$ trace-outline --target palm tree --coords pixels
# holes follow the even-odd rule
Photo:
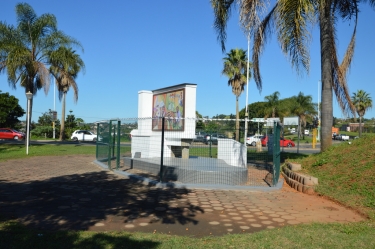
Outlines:
[[[31,6],[26,3],[21,3],[16,5],[17,27],[13,27],[12,25],[8,25],[4,22],[0,22],[0,73],[6,71],[9,84],[15,88],[18,81],[21,86],[25,88],[25,92],[31,92],[34,96],[40,88],[44,88],[46,95],[49,89],[50,76],[48,68],[48,53],[55,50],[61,46],[69,46],[76,45],[81,48],[78,42],[57,29],[57,21],[54,15],[50,14],[44,14],[38,17]],[[32,107],[33,99],[31,99],[30,113],[32,113]],[[27,120],[31,120],[31,117],[27,117]]]
[[[59,47],[57,50],[53,51],[48,54],[49,59],[49,63],[51,64],[50,70],[51,74],[55,77],[58,90],[59,94],[59,98],[62,103],[62,111],[60,131],[60,135],[59,139],[60,141],[64,140],[65,136],[65,115],[66,99],[66,95],[70,88],[72,88],[74,92],[74,101],[77,102],[78,100],[78,88],[77,84],[75,80],[78,74],[82,70],[84,70],[85,66],[83,61],[77,53],[70,48],[64,47]]]
[[[247,60],[246,51],[239,49],[231,49],[229,53],[227,53],[227,57],[223,58],[224,62],[224,67],[221,73],[228,77],[228,86],[232,86],[232,91],[236,98],[236,138],[239,142],[239,110],[238,101],[239,97],[244,90],[244,87],[247,83],[247,79],[246,75],[247,71]]]
[[[267,101],[266,108],[267,109],[266,113],[271,113],[272,118],[275,118],[276,116],[277,110],[279,106],[279,99],[280,93],[277,91],[272,94],[267,96],[265,96],[264,100]]]
[[[362,129],[361,122],[362,124],[362,118],[365,114],[368,109],[372,108],[372,100],[368,93],[362,90],[358,90],[357,93],[353,93],[352,97],[352,101],[354,105],[359,116],[359,121],[360,119],[359,126],[359,137],[361,137]]]
[[[293,103],[292,101],[291,113],[297,115],[299,118],[300,126],[301,128],[298,135],[300,137],[302,133],[304,139],[304,132],[300,131],[305,129],[307,120],[312,120],[317,114],[317,104],[313,103],[312,101],[313,99],[311,95],[309,95],[305,96],[302,92],[299,92],[298,96],[294,96],[292,99]]]
[[[307,28],[316,24],[319,25],[320,33],[321,63],[322,99],[321,126],[321,151],[325,151],[332,144],[331,135],[331,127],[333,120],[333,91],[344,114],[355,113],[355,108],[351,101],[346,80],[346,76],[354,54],[357,19],[359,11],[359,4],[367,0],[349,0],[345,1],[335,0],[317,1],[313,0],[303,1],[281,0],[276,1],[275,5],[260,23],[258,13],[262,13],[266,1],[254,0],[211,0],[215,17],[214,26],[217,32],[223,52],[225,52],[226,28],[230,13],[234,5],[238,4],[241,24],[246,32],[250,32],[254,37],[253,54],[253,73],[255,81],[261,88],[262,83],[259,65],[259,58],[269,34],[276,31],[282,50],[291,60],[292,66],[296,68],[297,72],[309,71],[310,61],[308,46],[312,36]],[[354,20],[352,37],[344,56],[343,61],[339,64],[336,45],[336,25],[339,18],[346,20]],[[375,8],[375,0],[369,0],[371,6]]]

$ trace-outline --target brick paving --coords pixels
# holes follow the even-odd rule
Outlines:
[[[248,233],[302,223],[317,222],[355,222],[365,219],[357,213],[340,205],[320,197],[303,194],[284,185],[282,189],[275,191],[194,189],[161,188],[147,185],[142,181],[128,178],[103,169],[94,163],[95,157],[78,155],[80,156],[48,156],[0,162],[0,216],[10,219],[15,219],[33,228],[53,230],[124,231],[136,231],[191,236],[196,237],[234,233]]]

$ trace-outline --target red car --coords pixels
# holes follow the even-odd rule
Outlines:
[[[280,138],[280,147],[295,147],[295,143],[291,140],[285,139],[281,137]],[[263,136],[261,140],[262,146],[267,146],[268,138],[268,136]]]
[[[25,138],[25,134],[21,132],[17,131],[13,129],[7,128],[0,128],[0,139],[10,139],[21,140]]]

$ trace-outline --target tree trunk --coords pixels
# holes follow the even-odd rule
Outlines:
[[[333,109],[332,102],[333,98],[332,83],[332,65],[331,63],[332,59],[331,55],[332,49],[331,38],[330,36],[333,31],[331,29],[331,13],[330,8],[331,4],[331,0],[326,0],[325,5],[321,6],[319,19],[320,25],[320,33],[321,55],[322,88],[321,101],[322,106],[321,113],[321,152],[326,151],[332,144],[332,139]],[[324,4],[322,1],[321,4]]]
[[[236,96],[236,139],[239,143],[240,142],[239,131],[239,113],[238,100],[238,96]]]
[[[362,116],[359,116],[359,137],[361,137],[362,131],[361,122],[362,124]]]
[[[65,139],[65,104],[66,92],[64,92],[62,98],[62,111],[61,118],[60,135],[59,140],[62,141]]]

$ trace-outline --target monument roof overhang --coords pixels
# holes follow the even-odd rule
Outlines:
[[[154,90],[152,90],[153,93],[158,92],[164,92],[171,91],[176,89],[183,88],[188,86],[192,87],[196,87],[197,85],[198,84],[188,83],[184,83],[180,84],[172,86],[167,87]]]

